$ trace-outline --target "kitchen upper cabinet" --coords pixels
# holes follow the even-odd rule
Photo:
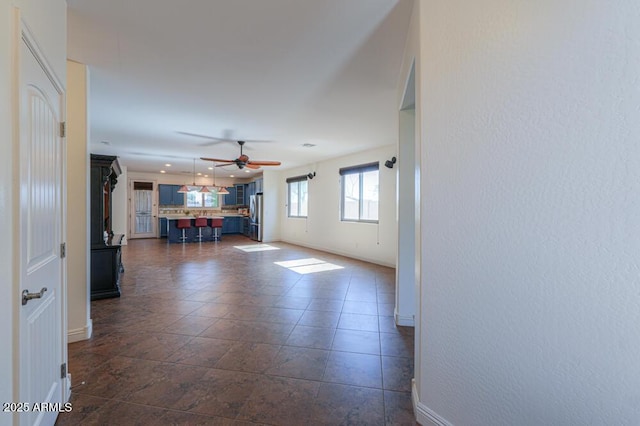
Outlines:
[[[229,194],[224,195],[224,205],[235,205],[236,203],[236,190],[235,186],[230,186],[232,187],[226,187],[226,188],[229,193]]]
[[[247,184],[247,188],[246,192],[245,201],[248,203],[250,196],[255,195],[256,191],[256,187],[255,182],[249,182],[251,183]]]
[[[229,194],[225,195],[224,202],[225,205],[246,205],[249,199],[245,198],[246,188],[246,184],[237,184],[231,187],[227,187]]]
[[[172,202],[172,185],[158,185],[159,191],[159,205],[161,206],[166,205],[170,205]]]
[[[255,192],[258,193],[262,193],[263,191],[263,180],[262,178],[255,180]]]
[[[184,194],[178,192],[181,186],[179,185],[169,185],[162,184],[158,185],[159,191],[159,206],[184,206]]]
[[[236,196],[236,200],[235,204],[238,205],[243,205],[247,204],[245,201],[245,191],[246,185],[242,184],[237,184],[236,186],[235,184]]]

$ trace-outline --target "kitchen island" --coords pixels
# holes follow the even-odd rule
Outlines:
[[[169,215],[160,215],[160,223],[164,224],[167,238],[169,243],[181,243],[182,230],[176,227],[179,219],[189,219],[192,227],[185,229],[186,243],[199,242],[197,237],[199,229],[195,227],[195,217],[190,215],[173,214]],[[207,218],[207,226],[202,228],[203,242],[212,241],[213,231],[211,224],[211,219],[223,219],[222,234],[242,233],[242,224],[244,219],[244,215],[236,214],[220,214],[213,216],[200,216]],[[166,234],[163,231],[161,235]]]

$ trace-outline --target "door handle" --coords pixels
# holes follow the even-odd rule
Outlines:
[[[39,293],[29,293],[29,291],[25,289],[22,293],[22,306],[26,305],[29,300],[42,298],[47,290],[47,288],[43,287]]]

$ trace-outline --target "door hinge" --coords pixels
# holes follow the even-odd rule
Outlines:
[[[61,366],[61,378],[63,379],[67,377],[67,364],[65,363],[64,362]]]
[[[60,244],[60,258],[65,258],[66,256],[66,243],[64,242]]]
[[[66,122],[60,122],[60,137],[64,138],[65,136],[66,138]]]

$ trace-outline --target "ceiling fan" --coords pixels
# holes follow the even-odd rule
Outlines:
[[[209,158],[201,157],[201,160],[217,162],[222,163],[227,163],[215,167],[224,166],[230,164],[234,164],[240,169],[246,168],[253,169],[258,169],[262,166],[278,166],[282,163],[278,161],[251,161],[247,155],[243,154],[243,147],[246,141],[236,141],[240,146],[240,156],[233,160],[229,160]]]

